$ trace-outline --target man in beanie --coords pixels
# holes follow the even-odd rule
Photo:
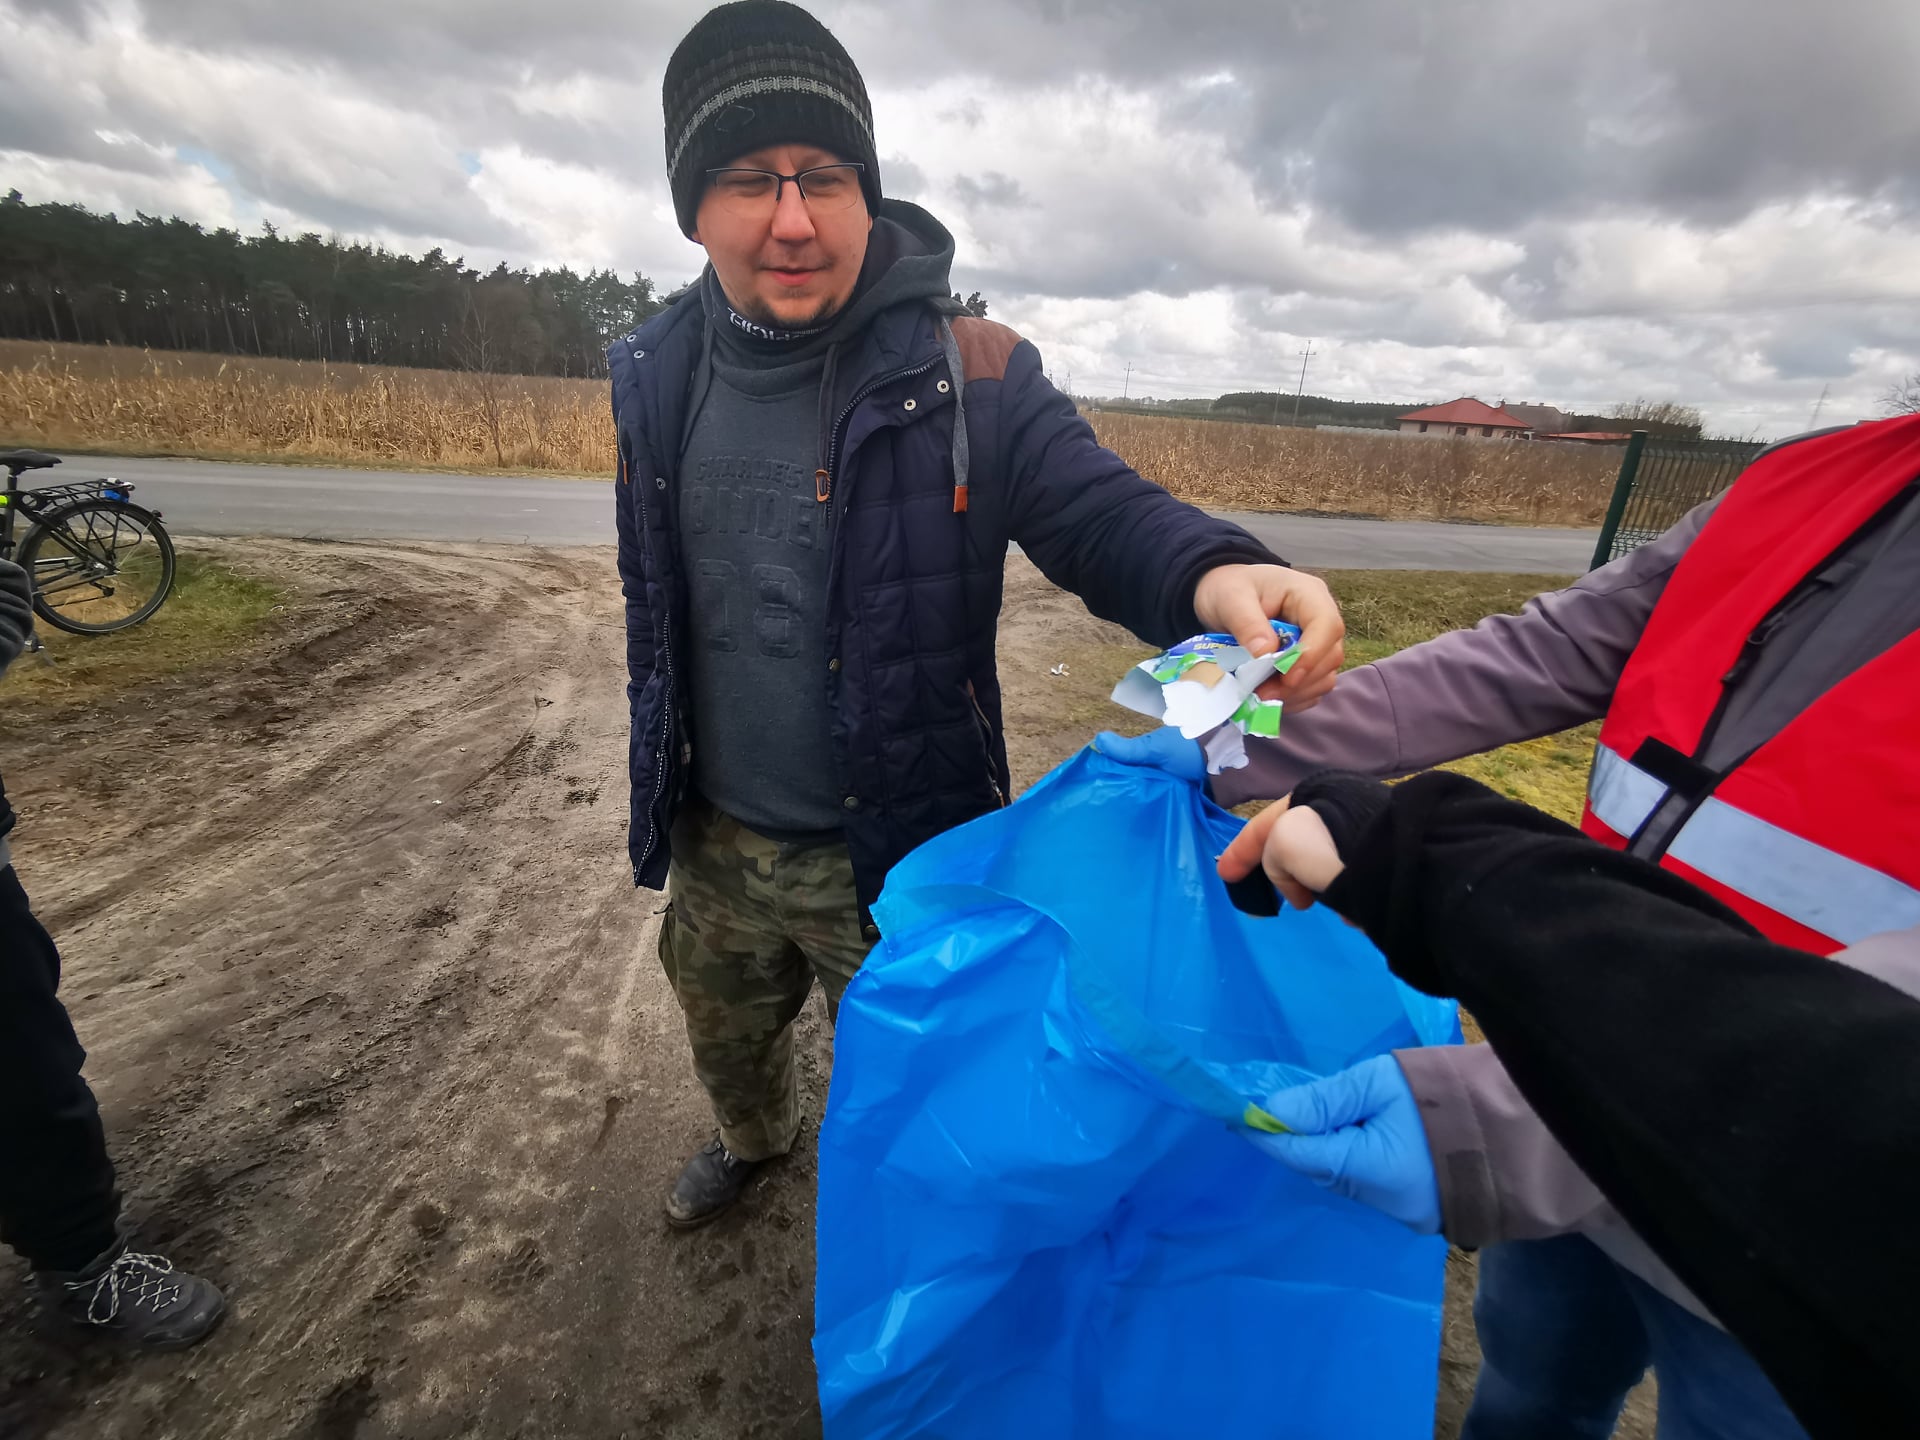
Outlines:
[[[1305,656],[1272,692],[1298,709],[1332,687],[1343,629],[1326,586],[1291,569],[1245,532],[1176,501],[1105,448],[1045,376],[1036,349],[1004,326],[962,315],[950,299],[951,235],[920,207],[884,199],[870,105],[862,78],[840,43],[806,11],[780,0],[740,0],[701,18],[670,58],[664,84],[666,166],[681,228],[707,251],[709,267],[677,302],[608,350],[619,443],[618,540],[628,628],[632,864],[638,885],[672,891],[659,953],[685,1013],[696,1072],[714,1104],[720,1132],[681,1172],[666,1206],[674,1225],[698,1225],[731,1206],[758,1164],[791,1149],[800,1125],[790,1031],[817,975],[831,1011],[879,934],[869,911],[891,866],[921,842],[1011,800],[994,649],[1006,551],[1013,541],[1053,580],[1155,646],[1205,630],[1231,631],[1258,654],[1275,648],[1270,616],[1303,625]]]

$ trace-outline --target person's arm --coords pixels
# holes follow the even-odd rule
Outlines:
[[[1562,589],[1533,598],[1518,615],[1492,615],[1471,629],[1447,633],[1341,675],[1336,689],[1310,712],[1284,719],[1279,738],[1247,741],[1248,766],[1212,778],[1211,794],[1223,807],[1286,795],[1303,776],[1324,768],[1351,770],[1377,778],[1396,777],[1507,744],[1557,732],[1604,715],[1619,677],[1669,577],[1717,502],[1708,502],[1688,514],[1664,535]]]
[[[14,660],[23,652],[33,633],[33,621],[31,581],[24,569],[11,561],[0,560],[0,675],[4,675]]]
[[[1100,444],[1071,401],[1046,379],[1039,352],[1023,339],[1011,349],[999,389],[1001,469],[1006,481],[1008,531],[1051,582],[1078,595],[1095,615],[1122,625],[1150,644],[1169,646],[1205,629],[1194,608],[1194,591],[1205,572],[1228,563],[1286,565],[1286,561],[1239,527],[1180,502]]]
[[[1519,1090],[1640,1237],[1754,1354],[1810,1429],[1836,1434],[1902,1433],[1920,1413],[1920,1374],[1909,1364],[1920,1326],[1910,1287],[1920,1256],[1912,1223],[1920,1182],[1920,1001],[1879,976],[1917,983],[1920,937],[1909,931],[1861,942],[1842,964],[1768,942],[1733,912],[1671,872],[1596,844],[1565,825],[1458,776],[1428,773],[1390,791],[1353,776],[1313,776],[1297,789],[1291,811],[1256,821],[1221,861],[1229,880],[1264,846],[1268,873],[1296,899],[1309,890],[1370,934],[1401,979],[1431,993],[1455,995],[1471,1008]],[[1319,826],[1334,865],[1292,879],[1281,851]]]
[[[1528,1104],[1493,1045],[1424,1046],[1394,1053],[1415,1097],[1438,1180],[1444,1231],[1452,1242],[1468,1247],[1575,1232],[1595,1234],[1618,1226],[1618,1213]],[[1829,958],[1877,978],[1908,995],[1920,997],[1920,928],[1871,937]]]
[[[1343,655],[1343,621],[1325,582],[1287,565],[1246,531],[1175,499],[1102,445],[1068,398],[1046,380],[1036,348],[1005,328],[985,321],[959,321],[992,333],[971,333],[988,365],[967,367],[969,415],[991,414],[998,473],[1004,480],[1007,531],[1052,582],[1079,595],[1095,615],[1118,622],[1149,643],[1167,646],[1206,630],[1231,633],[1254,655],[1269,654],[1279,646],[1268,621],[1276,616],[1301,626],[1300,657],[1285,675],[1268,679],[1259,692],[1304,711],[1333,687]]]
[[[1575,1163],[1522,1096],[1491,1044],[1463,1044],[1398,1050],[1393,1053],[1416,1101],[1439,1188],[1443,1233],[1456,1245],[1474,1249],[1502,1241],[1543,1238],[1603,1226],[1616,1214],[1599,1189]]]

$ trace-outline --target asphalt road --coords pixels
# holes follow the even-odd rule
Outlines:
[[[170,529],[186,535],[259,535],[346,540],[438,540],[565,545],[614,543],[611,484],[587,480],[470,476],[153,459],[74,457],[57,469],[23,476],[25,483],[52,483],[108,474],[137,485],[135,500],[161,510]],[[1226,512],[1295,564],[1318,568],[1432,569],[1570,574],[1585,571],[1596,539],[1593,531]]]

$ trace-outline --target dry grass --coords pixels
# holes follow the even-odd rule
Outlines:
[[[5,676],[0,730],[33,724],[43,715],[94,701],[161,677],[211,666],[238,651],[257,635],[287,594],[279,586],[231,567],[219,559],[182,547],[171,595],[151,619],[128,630],[105,635],[73,635],[41,623],[37,628],[46,651],[19,657]]]
[[[425,468],[489,469],[611,475],[615,446],[605,381],[504,376],[0,341],[0,438],[8,443],[123,453],[170,454],[229,459],[286,459]],[[500,447],[496,458],[492,423],[499,421]]]
[[[1297,429],[1106,412],[1088,415],[1100,439],[1146,475],[1186,500],[1214,507],[1256,510],[1298,510],[1549,525],[1598,525],[1603,517],[1619,462],[1617,451],[1564,444],[1461,439],[1444,440]]]
[[[494,469],[608,476],[616,447],[604,381],[458,373],[0,341],[0,442],[80,450],[471,470]],[[1403,439],[1110,413],[1089,415],[1101,440],[1179,497],[1209,506],[1259,510],[1311,510],[1508,523],[1592,525],[1603,516],[1618,458],[1611,450],[1518,442]]]

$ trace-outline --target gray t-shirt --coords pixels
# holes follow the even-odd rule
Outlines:
[[[822,358],[792,364],[743,366],[716,352],[709,384],[689,429],[681,470],[677,525],[690,593],[690,682],[693,783],[716,807],[758,832],[783,839],[838,829],[843,818],[831,743],[825,627],[829,507],[815,499]]]

